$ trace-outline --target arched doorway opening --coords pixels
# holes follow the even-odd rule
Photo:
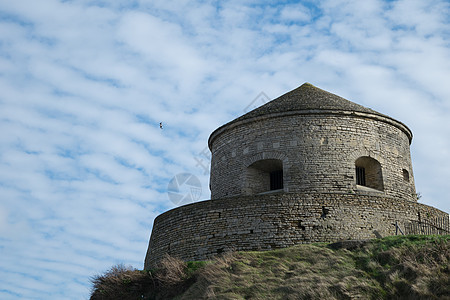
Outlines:
[[[283,164],[281,160],[277,159],[263,159],[255,162],[248,167],[246,171],[246,186],[247,194],[255,194],[272,191],[283,190],[284,186],[283,179]]]
[[[383,178],[382,173],[381,164],[375,159],[367,156],[363,156],[358,158],[355,162],[356,184],[357,185],[363,186],[382,191],[384,190]]]

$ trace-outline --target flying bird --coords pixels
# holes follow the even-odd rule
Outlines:
[[[159,127],[160,125],[160,129],[163,129],[163,125],[161,121]]]

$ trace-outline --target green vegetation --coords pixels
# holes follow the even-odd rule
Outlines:
[[[450,299],[450,236],[411,236],[390,237],[352,244],[305,244],[283,249],[261,252],[246,252],[228,253],[210,262],[184,262],[168,256],[163,260],[159,269],[150,271],[133,270],[122,266],[114,267],[105,274],[92,278],[93,288],[91,299],[264,299],[446,299]]]

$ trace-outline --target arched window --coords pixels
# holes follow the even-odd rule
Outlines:
[[[381,191],[385,190],[384,189],[382,174],[381,164],[375,159],[367,156],[363,156],[358,158],[355,162],[356,184],[358,185],[367,187]]]
[[[266,159],[257,161],[252,164],[247,168],[246,177],[246,194],[256,194],[270,191],[279,190],[283,190],[283,168],[282,161],[277,159]]]
[[[405,169],[402,170],[403,176],[404,181],[409,182],[410,180],[409,172]]]

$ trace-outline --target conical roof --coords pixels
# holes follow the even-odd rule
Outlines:
[[[210,135],[208,143],[211,148],[211,143],[216,136],[228,128],[262,117],[269,117],[286,114],[311,114],[309,113],[318,114],[322,113],[327,114],[349,114],[375,118],[381,121],[386,122],[399,128],[406,133],[410,141],[412,140],[412,133],[408,127],[402,123],[388,116],[373,110],[316,87],[309,83],[304,83],[299,87],[237,118],[218,128]]]
[[[316,87],[309,83],[304,83],[303,85],[261,106],[238,118],[231,122],[238,121],[274,113],[280,113],[292,111],[313,110],[328,110],[339,111],[360,112],[385,116],[373,110],[352,102],[341,97]]]

